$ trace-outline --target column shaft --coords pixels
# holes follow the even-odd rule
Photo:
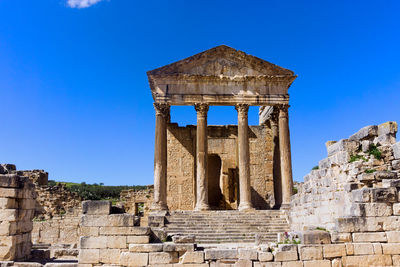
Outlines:
[[[154,103],[154,105],[156,112],[156,120],[155,139],[154,162],[154,198],[152,210],[167,210],[166,192],[167,166],[167,121],[169,117],[169,108],[168,104]]]
[[[251,200],[250,172],[250,157],[249,150],[248,127],[248,113],[249,105],[245,104],[237,104],[235,107],[238,113],[238,135],[239,173],[239,196],[240,194],[239,210],[248,210],[253,208]]]
[[[281,174],[280,163],[279,140],[279,128],[278,123],[279,111],[275,106],[274,108],[270,118],[270,122],[272,133],[272,140],[273,162],[273,175],[274,189],[274,193],[275,203],[274,208],[279,208],[282,203],[282,185]]]
[[[282,207],[287,209],[290,205],[290,200],[292,193],[293,188],[292,171],[291,154],[290,141],[290,137],[288,119],[288,111],[289,105],[283,105],[279,107],[279,142],[281,165],[282,192]]]
[[[196,162],[197,166],[196,173],[196,205],[195,210],[206,210],[210,209],[208,201],[208,166],[207,162],[208,154],[207,124],[207,114],[209,106],[204,103],[194,104],[197,114],[196,151]]]

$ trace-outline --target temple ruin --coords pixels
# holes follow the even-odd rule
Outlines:
[[[293,72],[235,49],[222,45],[182,60],[148,72],[148,77],[153,98],[156,115],[154,170],[154,198],[152,210],[211,210],[236,209],[241,210],[283,208],[288,208],[292,191],[292,170],[288,118],[289,98],[288,89],[296,77]],[[234,106],[238,116],[238,125],[220,126],[207,126],[207,113],[210,105],[221,106]],[[197,114],[197,126],[180,127],[170,119],[170,107],[176,105],[192,105]],[[260,106],[260,125],[248,126],[248,114],[249,106]]]

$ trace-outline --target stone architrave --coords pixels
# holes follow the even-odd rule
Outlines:
[[[253,206],[251,200],[250,171],[250,157],[249,150],[248,127],[248,114],[249,104],[237,104],[235,107],[238,113],[238,138],[239,178],[239,185],[240,195],[239,210],[246,210],[253,209]]]
[[[289,105],[279,105],[279,141],[281,170],[282,188],[282,207],[284,208],[290,206],[290,200],[292,193],[293,187],[291,158],[290,137],[288,119],[288,111]]]
[[[207,163],[208,152],[207,133],[207,114],[209,107],[206,103],[199,103],[195,105],[195,109],[197,113],[197,121],[196,144],[196,162],[197,166],[196,179],[196,189],[197,193],[196,204],[195,210],[209,210],[208,198]]]
[[[153,203],[152,210],[167,210],[166,191],[167,164],[167,120],[168,122],[170,108],[168,104],[162,103],[154,103],[156,114],[155,146],[154,163],[154,199]]]

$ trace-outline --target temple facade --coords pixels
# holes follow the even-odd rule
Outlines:
[[[293,72],[263,60],[226,46],[218,46],[196,55],[148,72],[148,76],[156,113],[154,172],[154,197],[152,210],[215,210],[234,209],[242,210],[284,208],[289,206],[293,186],[292,175],[290,141],[288,118],[289,98],[288,89],[296,77]],[[238,125],[214,126],[207,125],[207,111],[213,105],[234,106],[237,111]],[[197,115],[197,125],[182,127],[175,123],[171,123],[170,107],[174,105],[192,105]],[[258,106],[260,110],[259,115],[260,125],[248,126],[248,111],[250,106]]]

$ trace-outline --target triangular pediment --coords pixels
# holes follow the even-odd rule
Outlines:
[[[244,76],[294,76],[293,72],[287,69],[278,66],[269,62],[224,45],[221,45],[190,57],[165,66],[148,72],[148,75],[156,76],[173,75],[177,75],[181,74],[186,75],[215,76],[233,77]]]

